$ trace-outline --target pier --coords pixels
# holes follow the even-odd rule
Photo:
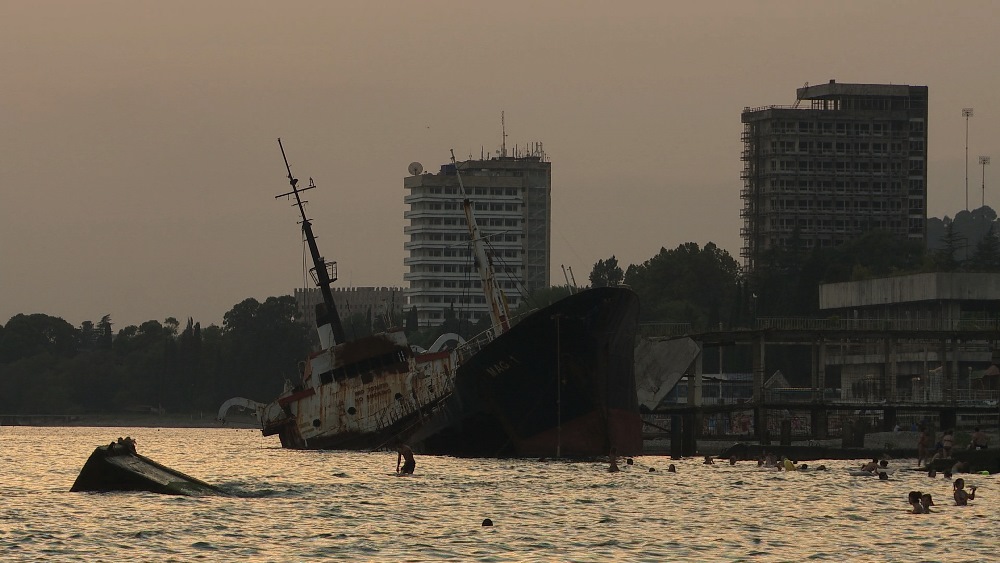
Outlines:
[[[758,319],[755,328],[680,334],[677,325],[665,326],[664,339],[691,338],[701,351],[687,371],[686,401],[665,402],[645,417],[647,438],[670,437],[672,455],[693,455],[699,439],[724,439],[763,444],[841,439],[844,447],[863,447],[865,433],[908,430],[922,423],[936,430],[981,424],[994,428],[1000,425],[1000,393],[991,379],[988,388],[970,388],[971,363],[990,362],[1000,335],[996,322],[914,322],[861,319]],[[810,349],[810,387],[767,387],[766,349],[775,346],[804,346]],[[743,393],[705,397],[707,375],[703,373],[704,357],[742,346],[741,356],[750,360],[746,378],[740,382]],[[838,369],[839,389],[828,386],[828,368]],[[647,335],[656,330],[648,325],[643,328]]]

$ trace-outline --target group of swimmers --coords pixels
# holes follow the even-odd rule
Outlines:
[[[129,436],[124,437],[126,438],[119,437],[116,442],[114,441],[109,444],[108,450],[113,452],[116,448],[121,449],[134,454],[136,453],[136,441]]]
[[[918,456],[916,461],[919,467],[923,462],[938,459],[945,459],[950,458],[954,445],[954,430],[945,430],[940,439],[934,445],[933,449],[929,448],[934,439],[934,434],[928,429],[921,426],[921,433],[917,443]],[[975,427],[967,448],[973,450],[987,450],[988,442],[987,436],[979,427]]]
[[[613,473],[621,471],[617,461],[618,457],[616,448],[612,448],[609,454],[609,466],[607,470],[608,472]],[[669,464],[666,472],[676,473],[676,468],[674,464]],[[626,466],[632,466],[634,462],[633,458],[627,457],[625,460]],[[650,467],[647,471],[651,473],[656,471],[656,468]]]
[[[810,470],[810,466],[805,463],[798,464],[796,460],[783,456],[779,459],[772,454],[768,454],[756,460],[758,467],[769,468],[773,468],[779,471],[786,471],[786,472]],[[812,469],[819,471],[827,471],[826,465],[819,465]],[[735,457],[730,457],[730,465],[735,465],[737,461]]]
[[[861,471],[869,473],[873,475],[877,475],[880,480],[887,480],[889,471],[888,466],[888,461],[884,459],[880,460],[874,457],[871,461],[861,466]]]
[[[930,506],[935,506],[931,495],[920,491],[910,491],[908,497],[908,501],[911,507],[911,514],[926,514],[931,512]],[[953,496],[956,506],[967,506],[968,502],[975,499],[977,486],[970,486],[968,492],[965,488],[965,482],[963,478],[956,478],[953,484]]]

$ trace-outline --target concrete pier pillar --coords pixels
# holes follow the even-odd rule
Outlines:
[[[951,347],[952,351],[950,377],[950,393],[952,403],[956,403],[958,399],[958,382],[960,374],[959,371],[959,349],[960,341],[956,338],[951,339]]]
[[[812,433],[816,439],[821,440],[828,438],[828,415],[825,407],[814,407],[811,411],[811,423]]]
[[[826,386],[825,377],[826,353],[826,341],[820,338],[818,351],[817,372],[817,384],[819,388],[819,402],[825,402],[825,390]]]
[[[683,442],[683,453],[684,457],[697,455],[697,435],[699,430],[695,422],[699,418],[699,414],[693,411],[690,411],[684,415],[682,444]]]
[[[942,377],[940,385],[941,400],[946,402],[951,400],[950,382],[951,372],[951,367],[948,361],[948,339],[941,339],[939,350],[939,360],[941,364]]]
[[[694,363],[693,376],[689,382],[689,404],[695,407],[701,407],[703,403],[703,350],[697,354]]]
[[[755,404],[760,404],[764,401],[763,390],[763,386],[765,378],[765,342],[763,334],[759,334],[754,337],[752,347],[752,374],[753,378],[752,387],[752,399]]]
[[[893,407],[888,407],[883,410],[883,417],[882,432],[888,432],[893,431],[897,420],[897,410]]]
[[[758,333],[754,338],[752,346],[752,371],[753,379],[752,394],[754,407],[754,423],[757,436],[760,443],[765,444],[770,444],[767,428],[766,411],[763,407],[764,399],[764,392],[763,388],[765,368],[765,340],[762,333]]]
[[[957,423],[957,410],[954,408],[948,408],[940,410],[939,414],[939,423],[941,431],[945,431],[950,429],[954,429]]]
[[[894,402],[898,400],[897,394],[898,374],[897,354],[896,353],[897,347],[895,339],[891,337],[887,337],[884,342],[885,346],[885,383],[884,385],[885,399],[890,402]]]
[[[818,382],[818,342],[813,342],[810,347],[811,387],[812,402],[818,402],[820,398]]]

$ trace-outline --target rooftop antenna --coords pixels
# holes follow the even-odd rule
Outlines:
[[[505,114],[503,110],[501,113],[502,135],[501,157],[507,157],[506,146],[506,138],[507,136],[505,130]]]
[[[969,128],[969,118],[974,115],[973,108],[962,108],[962,114],[966,121],[965,148],[965,189],[966,211],[969,211],[968,192],[968,150]]]
[[[982,177],[982,207],[985,207],[985,169],[986,165],[989,165],[991,160],[990,156],[979,156],[979,162],[982,167],[983,172]]]

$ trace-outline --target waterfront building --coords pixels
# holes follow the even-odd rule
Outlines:
[[[530,292],[550,286],[551,208],[551,167],[539,142],[509,157],[504,149],[497,157],[474,159],[456,163],[467,193],[474,205],[476,220],[487,243],[487,253],[493,262],[498,280],[513,311]],[[463,204],[455,164],[443,164],[438,173],[424,173],[421,165],[415,163],[410,168],[411,176],[404,178],[406,212],[403,217],[410,223],[403,228],[408,240],[403,244],[408,256],[404,259],[407,307],[417,309],[418,326],[436,326],[441,324],[450,311],[473,322],[489,314],[478,273],[473,262]]]
[[[372,318],[389,316],[388,326],[402,326],[405,321],[402,317],[405,300],[402,287],[332,287],[333,298],[340,316],[345,319],[355,314],[372,315]],[[293,293],[298,308],[302,315],[300,321],[311,327],[315,327],[316,315],[315,306],[324,302],[320,289],[314,288],[296,288]]]
[[[831,82],[797,89],[795,105],[745,108],[742,113],[743,133],[741,210],[744,266],[751,272],[763,253],[773,248],[797,246],[807,249],[833,247],[873,230],[889,231],[899,237],[924,241],[926,237],[928,88],[924,86],[869,84],[844,84]]]
[[[883,400],[927,402],[953,398],[960,400],[997,400],[996,391],[982,393],[983,376],[992,364],[1000,359],[996,335],[1000,335],[1000,273],[921,273],[915,274],[820,285],[818,306],[835,321],[861,329],[884,331],[885,337],[879,341],[857,340],[826,344],[825,365],[840,371],[841,397],[845,399],[862,399],[872,402]],[[985,339],[971,334],[993,334],[995,338]],[[950,336],[950,343],[941,337]]]

